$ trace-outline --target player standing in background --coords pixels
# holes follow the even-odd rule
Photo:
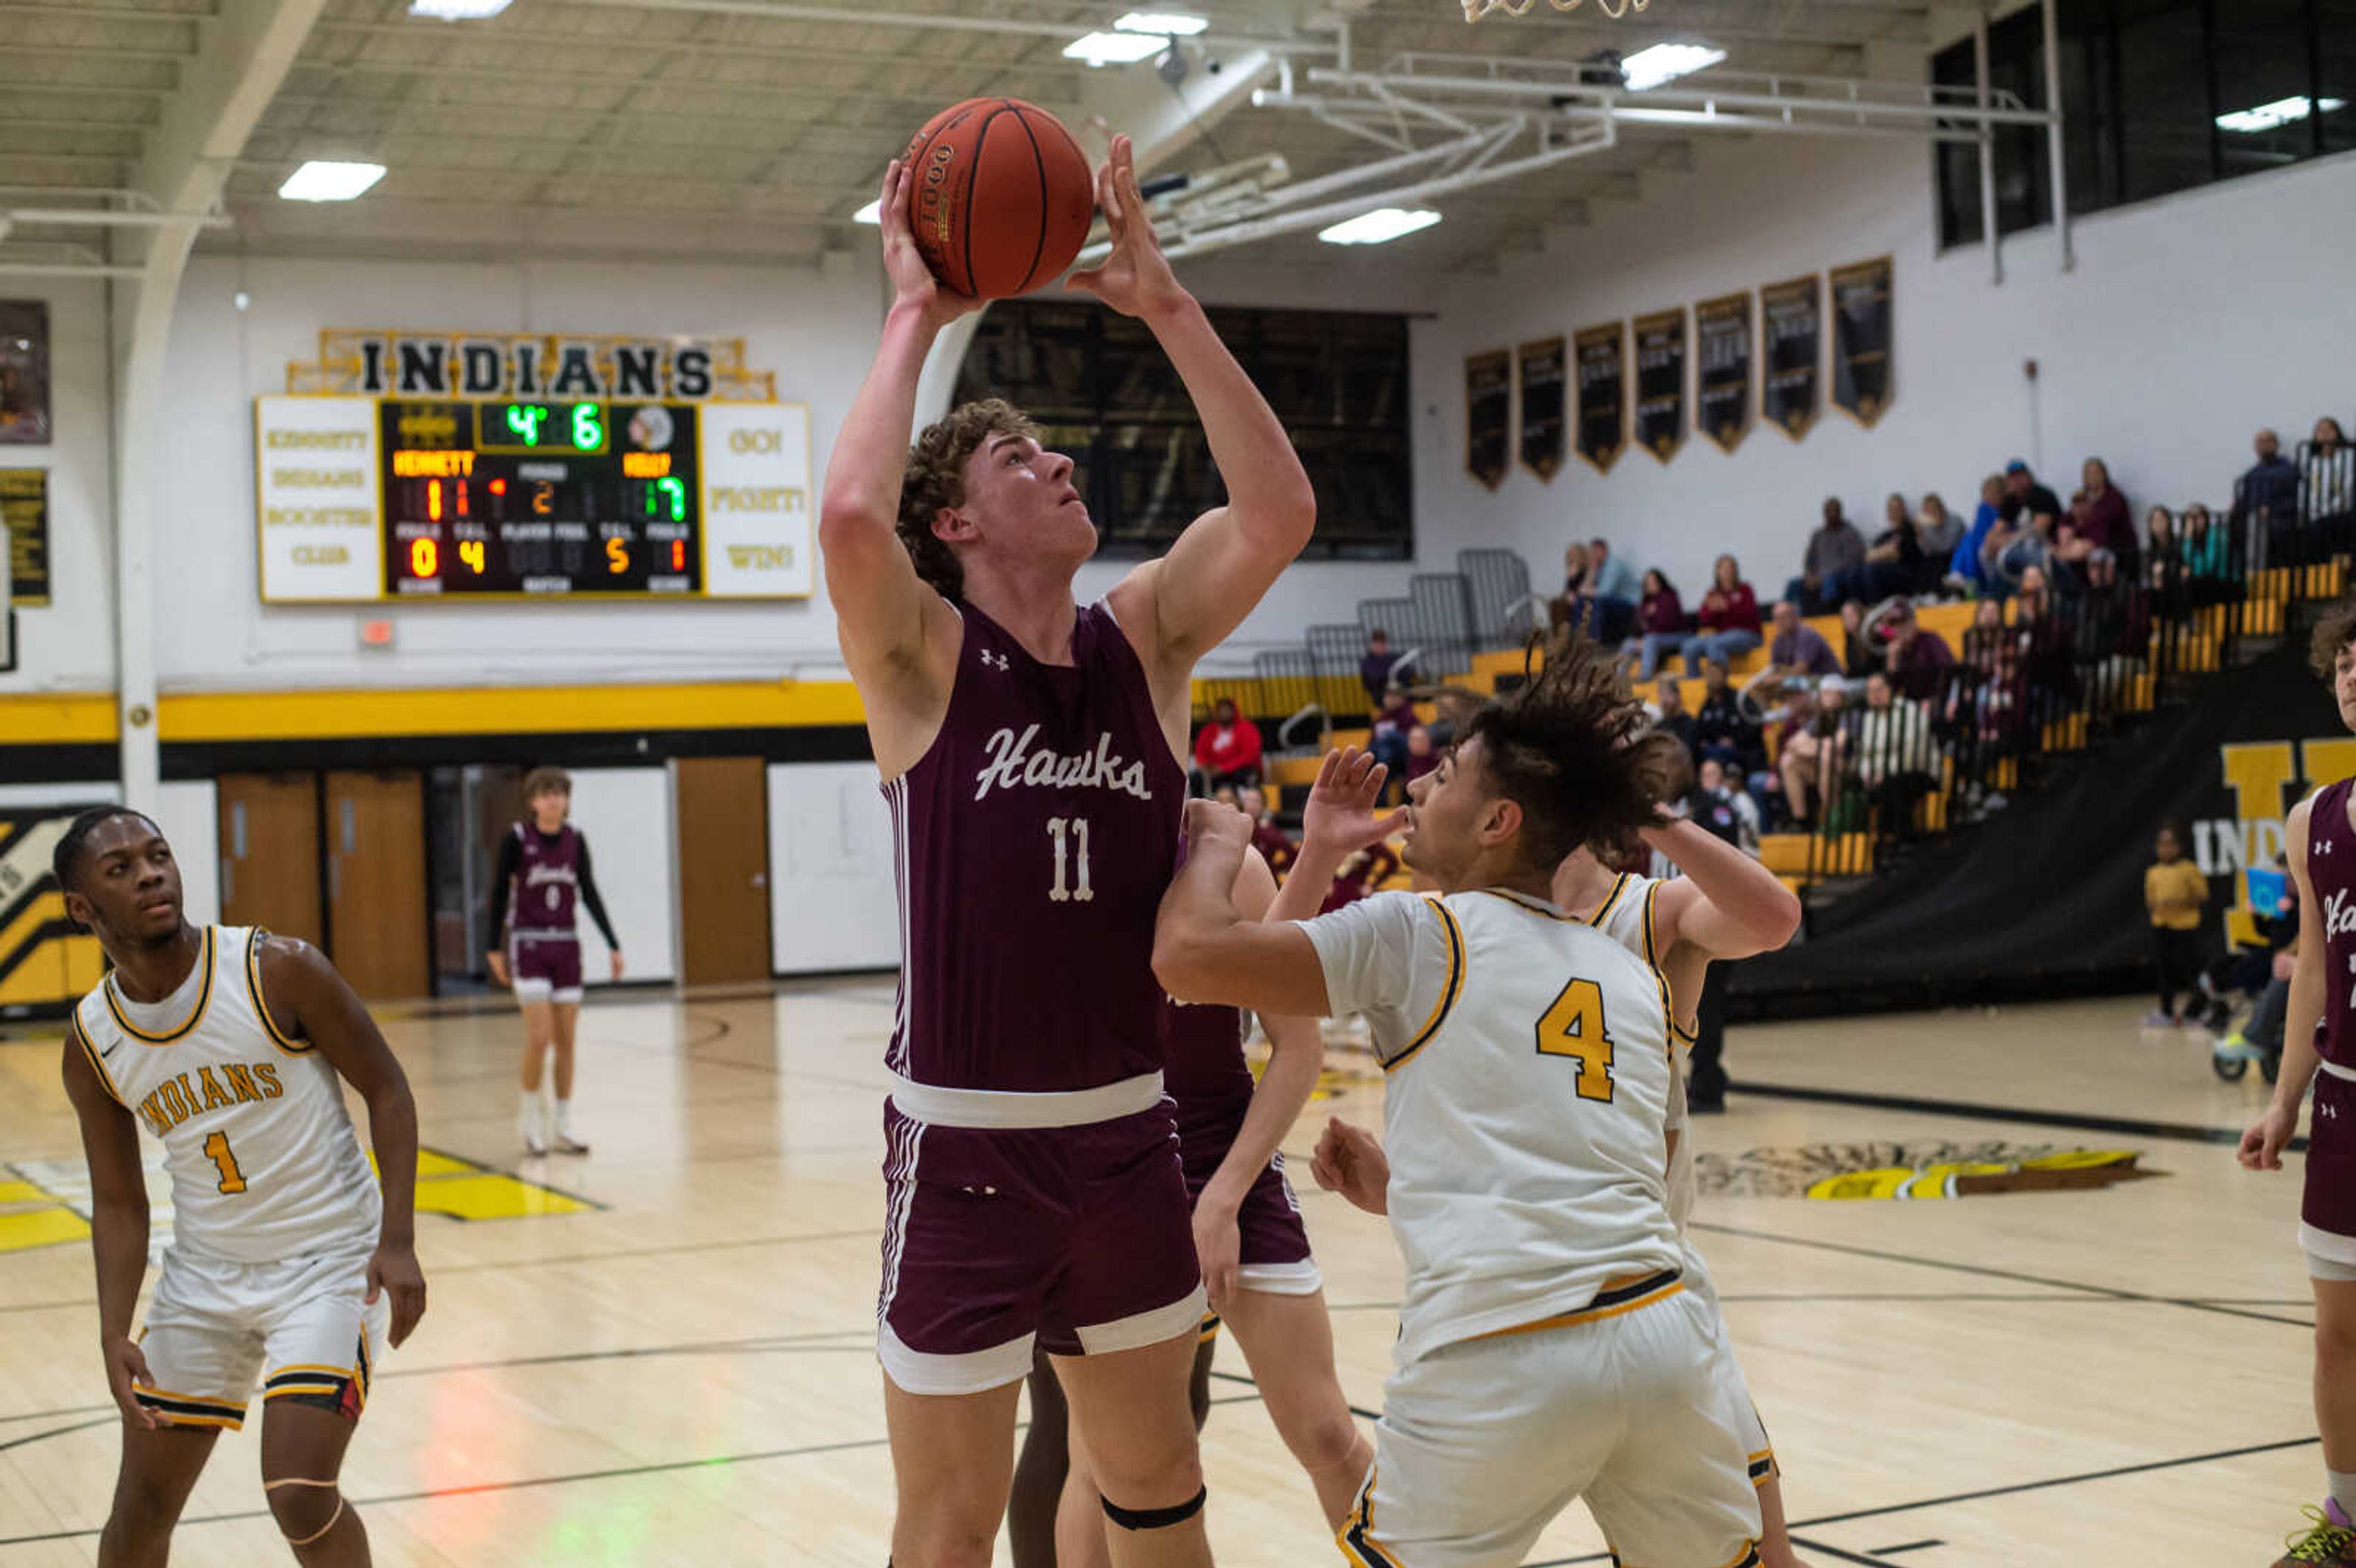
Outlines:
[[[2283,1056],[2271,1105],[2240,1142],[2239,1161],[2249,1169],[2279,1170],[2281,1154],[2297,1134],[2301,1105],[2312,1083],[2314,1093],[2298,1234],[2317,1308],[2313,1397],[2327,1476],[2327,1498],[2321,1508],[2307,1508],[2310,1527],[2294,1535],[2276,1568],[2312,1564],[2356,1564],[2356,1001],[2347,989],[2356,970],[2356,816],[2351,816],[2351,778],[2326,785],[2292,808],[2286,826],[2288,868],[2297,888],[2299,928],[2285,1027]],[[2316,626],[2312,645],[2313,667],[2330,682],[2342,724],[2356,731],[2356,595],[2342,599]]]
[[[1310,538],[1315,497],[1285,431],[1161,253],[1144,210],[1127,137],[1117,137],[1097,190],[1113,240],[1104,264],[1071,282],[1151,330],[1190,394],[1229,497],[1093,605],[1076,606],[1071,584],[1098,542],[1067,456],[1044,449],[1031,421],[1001,400],[965,405],[905,445],[923,364],[941,327],[979,303],[942,291],[917,252],[907,219],[908,170],[892,164],[879,198],[885,264],[895,291],[875,361],[843,423],[827,473],[819,525],[827,586],[896,829],[904,958],[885,1110],[887,1216],[877,1343],[898,1492],[892,1548],[898,1568],[987,1564],[1007,1502],[1018,1392],[1039,1344],[1052,1353],[1104,1502],[1118,1565],[1207,1563],[1203,1484],[1185,1388],[1205,1300],[1157,1039],[1162,995],[1150,969],[1154,915],[1177,856],[1194,662],[1233,630]]]
[[[585,1155],[589,1147],[573,1135],[570,1109],[575,1077],[575,1033],[584,988],[575,902],[584,905],[609,949],[612,978],[621,978],[625,960],[594,880],[585,837],[567,821],[572,780],[562,769],[542,766],[529,773],[523,782],[530,819],[519,821],[503,839],[493,876],[488,929],[495,941],[487,961],[495,982],[513,987],[526,1029],[518,1129],[529,1154]],[[541,1089],[542,1062],[553,1052],[552,1107]]]
[[[161,1568],[174,1528],[222,1428],[240,1428],[259,1372],[265,1403],[261,1467],[270,1510],[298,1561],[316,1568],[359,1568],[370,1561],[367,1532],[338,1491],[338,1471],[384,1345],[402,1345],[424,1311],[426,1291],[412,1244],[417,1120],[406,1078],[357,996],[316,948],[253,928],[193,927],[184,919],[178,869],[160,829],[134,810],[99,807],[74,819],[52,861],[70,918],[95,932],[113,971],[75,1008],[62,1067],[90,1167],[102,1357],[124,1423],[118,1485],[97,1553],[101,1568]],[[142,1124],[164,1144],[175,1221],[141,1334],[130,1328],[147,1260],[149,1210],[138,1147]],[[382,1192],[345,1109],[344,1082],[366,1102]]]
[[[1505,1568],[1520,1563],[1549,1520],[1583,1495],[1619,1560],[1665,1568],[1755,1564],[1759,1514],[1740,1443],[1721,1417],[1715,1307],[1682,1283],[1682,1250],[1665,1205],[1665,1125],[1672,1083],[1667,983],[1655,965],[1564,913],[1549,898],[1555,869],[1581,843],[1622,841],[1655,822],[1669,739],[1650,735],[1603,652],[1576,640],[1520,691],[1483,705],[1438,769],[1410,784],[1405,853],[1443,896],[1386,892],[1299,926],[1243,922],[1227,896],[1249,825],[1210,802],[1190,804],[1188,860],[1162,906],[1155,967],[1174,996],[1323,1016],[1364,1012],[1387,1074],[1384,1143],[1335,1120],[1318,1149],[1319,1181],[1390,1221],[1407,1263],[1406,1299],[1372,1467],[1340,1543],[1361,1568]],[[1335,847],[1303,845],[1301,866]]]

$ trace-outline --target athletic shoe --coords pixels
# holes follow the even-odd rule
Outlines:
[[[549,1147],[540,1133],[536,1129],[526,1134],[524,1137],[524,1145],[527,1155],[532,1157],[543,1157],[549,1153]]]
[[[2213,1047],[2213,1056],[2222,1061],[2260,1061],[2268,1054],[2262,1049],[2250,1042],[2241,1034],[2237,1032],[2217,1041]]]
[[[554,1134],[553,1147],[556,1154],[570,1156],[586,1156],[590,1151],[590,1146],[573,1136],[567,1130],[560,1129]]]
[[[2321,1509],[2309,1505],[2302,1510],[2311,1522],[2309,1529],[2286,1538],[2286,1553],[2276,1561],[2273,1568],[2296,1568],[2314,1564],[2356,1564],[2356,1526],[2336,1502],[2328,1501]]]
[[[2142,1021],[2141,1027],[2147,1029],[2176,1028],[2178,1020],[2169,1014],[2156,1010],[2146,1015]]]

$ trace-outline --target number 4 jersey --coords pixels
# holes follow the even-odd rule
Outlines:
[[[1518,893],[1490,890],[1439,897],[1385,892],[1302,924],[1319,955],[1334,1016],[1363,1012],[1387,1075],[1384,1140],[1391,1168],[1387,1212],[1408,1268],[1396,1361],[1402,1368],[1451,1343],[1611,1308],[1623,1288],[1630,1307],[1667,1289],[1683,1259],[1665,1202],[1665,1126],[1671,1083],[1665,983],[1647,960],[1548,902]]]
[[[273,1020],[262,995],[258,951],[267,933],[259,928],[206,927],[197,964],[176,994],[159,1003],[141,1004],[122,997],[112,975],[82,998],[71,1019],[72,1044],[86,1053],[104,1089],[164,1145],[174,1208],[174,1246],[235,1262],[260,1264],[373,1243],[380,1224],[380,1191],[348,1117],[338,1073],[307,1041],[287,1037]]]
[[[1027,1094],[1092,1089],[1158,1071],[1161,990],[1150,969],[1155,914],[1174,869],[1185,781],[1153,709],[1142,665],[1110,613],[1101,603],[1077,611],[1069,667],[1043,664],[979,610],[962,603],[963,640],[948,708],[931,748],[905,774],[883,785],[894,827],[904,965],[887,1065],[899,1077],[920,1084]]]

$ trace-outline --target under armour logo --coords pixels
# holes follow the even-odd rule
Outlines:
[[[1003,671],[1011,669],[1011,661],[1003,655],[986,649],[980,654],[980,662],[987,667]]]

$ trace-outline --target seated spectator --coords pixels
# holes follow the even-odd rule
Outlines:
[[[1971,523],[1957,544],[1949,563],[1947,581],[1952,585],[1976,596],[1997,592],[1991,549],[1992,535],[2001,527],[2001,504],[2006,491],[2004,476],[1993,474],[1982,481],[1978,504]]]
[[[1403,784],[1411,784],[1438,767],[1440,757],[1430,729],[1419,723],[1407,731]]]
[[[1699,761],[1695,795],[1689,801],[1689,815],[1754,858],[1758,857],[1762,821],[1758,806],[1748,792],[1731,785],[1725,764],[1714,756]]]
[[[1890,677],[1877,673],[1866,684],[1866,708],[1858,721],[1855,749],[1855,771],[1877,813],[1881,835],[1904,839],[1914,838],[1913,810],[1918,801],[1935,787],[1936,759],[1927,714],[1917,701],[1898,696]]]
[[[1375,629],[1367,634],[1365,653],[1361,661],[1361,680],[1369,699],[1369,713],[1380,711],[1398,656],[1389,651],[1387,636],[1384,630]]]
[[[1378,841],[1368,848],[1353,852],[1337,866],[1332,884],[1321,903],[1321,912],[1329,913],[1376,893],[1401,868],[1399,858],[1387,841]]]
[[[1783,598],[1810,613],[1823,613],[1836,607],[1848,591],[1848,579],[1864,566],[1866,546],[1861,533],[1845,518],[1839,498],[1828,496],[1823,504],[1822,524],[1808,539],[1802,573],[1787,583]]]
[[[1685,709],[1681,686],[1676,676],[1664,674],[1657,679],[1655,728],[1676,736],[1689,753],[1698,757],[1701,752],[1697,717]]]
[[[1999,504],[2000,516],[2008,528],[2017,530],[2026,526],[2028,520],[2040,514],[2058,518],[2063,515],[2062,504],[2053,491],[2037,482],[2032,472],[2023,460],[2016,458],[2008,463],[2005,472],[2006,496]]]
[[[2310,521],[2348,513],[2356,497],[2356,464],[2351,464],[2350,449],[2341,426],[2336,419],[2326,415],[2315,422],[2304,467],[2305,517]]]
[[[1769,767],[1762,728],[1748,716],[1721,661],[1708,660],[1703,667],[1704,698],[1696,718],[1695,753],[1697,763],[1715,762],[1758,803],[1756,809],[1763,820],[1780,788],[1780,780]]]
[[[2024,572],[2014,603],[2015,645],[2019,654],[2021,672],[2029,683],[2036,712],[2040,723],[2078,692],[2078,680],[2072,631],[2041,569],[2032,566]]]
[[[1824,637],[1804,624],[1795,603],[1787,598],[1777,603],[1772,612],[1773,633],[1767,646],[1771,669],[1783,678],[1841,677],[1842,664]]]
[[[1701,677],[1706,662],[1712,659],[1727,666],[1761,645],[1762,631],[1760,613],[1752,587],[1741,580],[1738,560],[1727,553],[1714,562],[1712,585],[1701,602],[1696,633],[1686,639],[1681,648],[1689,676]]]
[[[1273,813],[1268,805],[1264,791],[1257,786],[1245,786],[1237,791],[1238,806],[1253,822],[1252,846],[1259,851],[1270,869],[1280,880],[1297,857],[1298,848],[1294,840],[1276,824]]]
[[[1922,502],[1915,532],[1922,556],[1921,574],[1909,592],[1935,593],[1941,591],[1965,531],[1962,519],[1948,511],[1938,494],[1927,493]]]
[[[1920,584],[1926,558],[1903,496],[1893,492],[1885,502],[1885,528],[1867,549],[1864,565],[1848,581],[1849,596],[1874,602],[1894,595],[1914,592]]]
[[[2037,573],[2041,582],[2049,582],[2062,565],[2057,554],[2059,518],[2057,513],[2040,510],[2029,515],[2024,525],[2011,529],[1997,558],[1999,578],[2016,583],[2024,582],[2030,572]]]
[[[1992,650],[1984,676],[1976,664],[1970,681],[1958,681],[1952,689],[1948,714],[1951,729],[1958,737],[1958,778],[1967,789],[1976,810],[2001,808],[2007,800],[1996,785],[2001,763],[2026,751],[2031,714],[2031,695],[2017,638],[2008,627],[2002,639],[1979,645]]]
[[[2189,556],[2185,541],[2178,532],[2174,516],[2166,506],[2155,505],[2148,509],[2145,525],[2144,555],[2153,612],[2171,619],[2182,619],[2191,609]]]
[[[1387,771],[1387,790],[1394,785],[1403,785],[1409,732],[1420,724],[1420,718],[1405,688],[1395,681],[1387,689],[1384,708],[1373,718],[1368,750]]]
[[[1838,613],[1843,639],[1841,649],[1841,676],[1854,688],[1860,688],[1867,677],[1882,665],[1880,645],[1865,631],[1866,606],[1859,599],[1850,598],[1841,603]]]
[[[2145,896],[2151,929],[2159,1007],[2144,1020],[2147,1027],[2176,1027],[2184,1021],[2185,1008],[2197,997],[2201,962],[2201,920],[2209,892],[2207,880],[2195,864],[2183,857],[2181,834],[2172,826],[2161,827],[2156,838],[2155,861],[2145,872]]]
[[[2190,592],[2193,604],[2219,603],[2233,596],[2232,582],[2234,575],[2231,549],[2232,540],[2229,526],[2214,522],[2208,508],[2197,501],[2185,508],[2180,552],[2190,584]]]
[[[1564,560],[1564,587],[1560,595],[1549,602],[1550,627],[1558,630],[1571,624],[1588,589],[1590,570],[1587,545],[1574,542],[1566,548]]]
[[[1642,595],[1636,614],[1635,632],[1622,647],[1622,657],[1638,657],[1638,681],[1653,680],[1663,656],[1684,646],[1688,621],[1676,591],[1659,569],[1648,569],[1642,579]]]
[[[2123,570],[2131,581],[2136,574],[2137,546],[2126,498],[2110,483],[2106,464],[2099,458],[2089,457],[2083,465],[2083,487],[2074,499],[2062,548],[2063,557],[2077,565],[2097,550],[2106,550],[2118,559]]]
[[[1608,541],[1599,539],[1590,540],[1588,550],[1589,571],[1582,599],[1590,608],[1581,623],[1590,637],[1610,644],[1626,636],[1634,622],[1642,589],[1635,572],[1624,560],[1612,555]]]
[[[1778,768],[1791,820],[1803,828],[1816,827],[1826,805],[1838,799],[1848,775],[1851,739],[1847,724],[1845,690],[1837,679],[1826,679],[1815,688],[1812,702],[1804,690],[1799,694],[1784,724],[1778,751]]]
[[[1942,693],[1955,659],[1942,636],[1922,630],[1911,603],[1902,603],[1894,608],[1887,625],[1889,640],[1882,653],[1882,667],[1896,690],[1907,698],[1918,700],[1928,699]]]
[[[2085,585],[2075,605],[2075,658],[2094,678],[2094,708],[2107,713],[2124,705],[2124,693],[2144,663],[2150,633],[2148,600],[2121,578],[2118,562],[2105,552],[2089,559]]]
[[[2299,467],[2282,455],[2277,433],[2271,429],[2261,429],[2252,442],[2257,462],[2235,481],[2234,511],[2249,520],[2254,531],[2253,538],[2267,540],[2266,565],[2286,563],[2286,549],[2298,521]]]
[[[1975,607],[1973,622],[1965,634],[1963,662],[1971,667],[1974,677],[1977,678],[1994,673],[1998,650],[2012,635],[2004,624],[2004,607],[2001,602],[1989,599],[1980,601]]]
[[[1235,701],[1227,697],[1216,699],[1213,719],[1197,736],[1193,755],[1197,768],[1205,775],[1212,789],[1259,782],[1263,743],[1256,722],[1239,718]]]

